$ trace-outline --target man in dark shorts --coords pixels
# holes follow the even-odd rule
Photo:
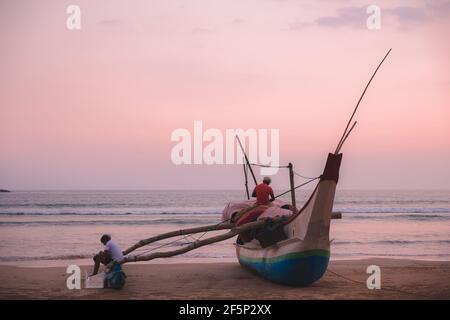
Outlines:
[[[101,264],[106,265],[113,261],[119,262],[123,257],[122,251],[116,243],[112,240],[110,235],[105,234],[101,237],[100,242],[105,246],[105,250],[101,251],[96,255],[95,255],[93,259],[95,264],[93,272],[91,276],[97,275],[101,262]]]

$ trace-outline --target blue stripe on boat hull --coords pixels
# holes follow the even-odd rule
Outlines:
[[[255,261],[251,259],[247,259],[241,256],[239,259],[240,264],[251,269],[271,281],[287,285],[302,286],[307,286],[320,279],[326,271],[329,260],[329,256],[319,255],[310,255],[308,256],[298,257],[286,259],[281,259],[277,261],[270,262],[266,261]]]

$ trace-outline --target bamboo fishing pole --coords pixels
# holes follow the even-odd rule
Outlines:
[[[357,103],[343,133],[341,139],[340,139],[335,151],[335,154],[338,154],[347,136],[347,131],[354,116],[358,108],[361,101],[367,90],[369,86],[376,74],[379,69],[387,57],[390,53],[392,49],[393,48],[389,49],[389,50],[381,61],[372,75],[366,86]],[[353,128],[356,123],[351,127]]]
[[[241,150],[243,154],[249,169],[254,181],[256,187],[258,184],[253,171],[251,165],[243,147],[243,146],[237,134],[236,137],[240,146]]]
[[[245,163],[243,163],[244,174],[245,178],[245,187],[246,191],[247,199],[250,200],[250,196],[248,186],[248,179],[247,168]]]
[[[348,131],[345,136],[341,141],[337,148],[337,153],[339,152],[346,140],[356,125],[357,123],[357,121],[355,121]]]

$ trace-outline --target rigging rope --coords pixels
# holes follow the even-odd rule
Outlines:
[[[289,166],[281,165],[283,166],[262,165],[264,164],[262,164],[250,163],[250,165],[262,167],[267,168],[289,168]],[[308,177],[300,174],[295,171],[293,171],[295,175],[296,175],[302,178],[307,179],[315,179],[312,177]]]
[[[251,165],[267,168],[289,168],[289,166],[278,166],[266,165],[262,164],[250,163],[250,165]]]
[[[149,249],[138,253],[132,256],[140,256],[147,253],[170,245],[179,241],[181,241],[189,237],[190,237],[195,240],[189,242],[189,241],[183,244],[186,245],[188,245],[194,243],[192,242],[198,241],[203,237],[210,231],[206,231],[198,238],[193,237],[191,234],[188,234],[179,239],[176,239],[170,242],[166,243],[163,244],[154,248]],[[230,221],[232,219],[230,218],[215,224],[216,226]],[[139,249],[135,250],[138,251]]]
[[[397,289],[390,287],[383,286],[381,289],[382,290],[391,291],[399,293],[407,294],[416,296],[429,299],[433,299],[432,297],[425,295],[412,292],[405,291]],[[329,268],[328,267],[327,271],[341,278],[354,283],[366,285],[366,282],[353,279],[349,278],[334,271]]]
[[[185,239],[191,235],[188,234],[180,239],[176,239],[173,241],[166,243],[163,244],[154,248],[149,249],[139,253],[140,254],[136,254],[133,256],[140,256],[149,252],[153,251],[157,249],[164,248],[162,247],[168,246],[174,243]]]
[[[307,179],[316,179],[313,177],[308,177],[300,174],[295,171],[293,171],[294,174],[302,178]]]
[[[293,188],[294,190],[305,185],[310,183],[320,178],[322,176],[318,176],[316,177],[311,179]],[[292,191],[290,190],[288,190],[274,197],[277,198],[290,192]]]

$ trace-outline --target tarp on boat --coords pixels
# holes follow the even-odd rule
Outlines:
[[[282,200],[276,199],[258,216],[257,220],[270,217],[273,218],[283,216],[288,216],[292,214],[292,211],[288,209],[290,204],[287,202]],[[223,211],[222,217],[222,221],[228,221],[235,215],[239,213],[243,210],[249,209],[255,205],[255,200],[244,200],[242,201],[229,202],[225,207]]]

